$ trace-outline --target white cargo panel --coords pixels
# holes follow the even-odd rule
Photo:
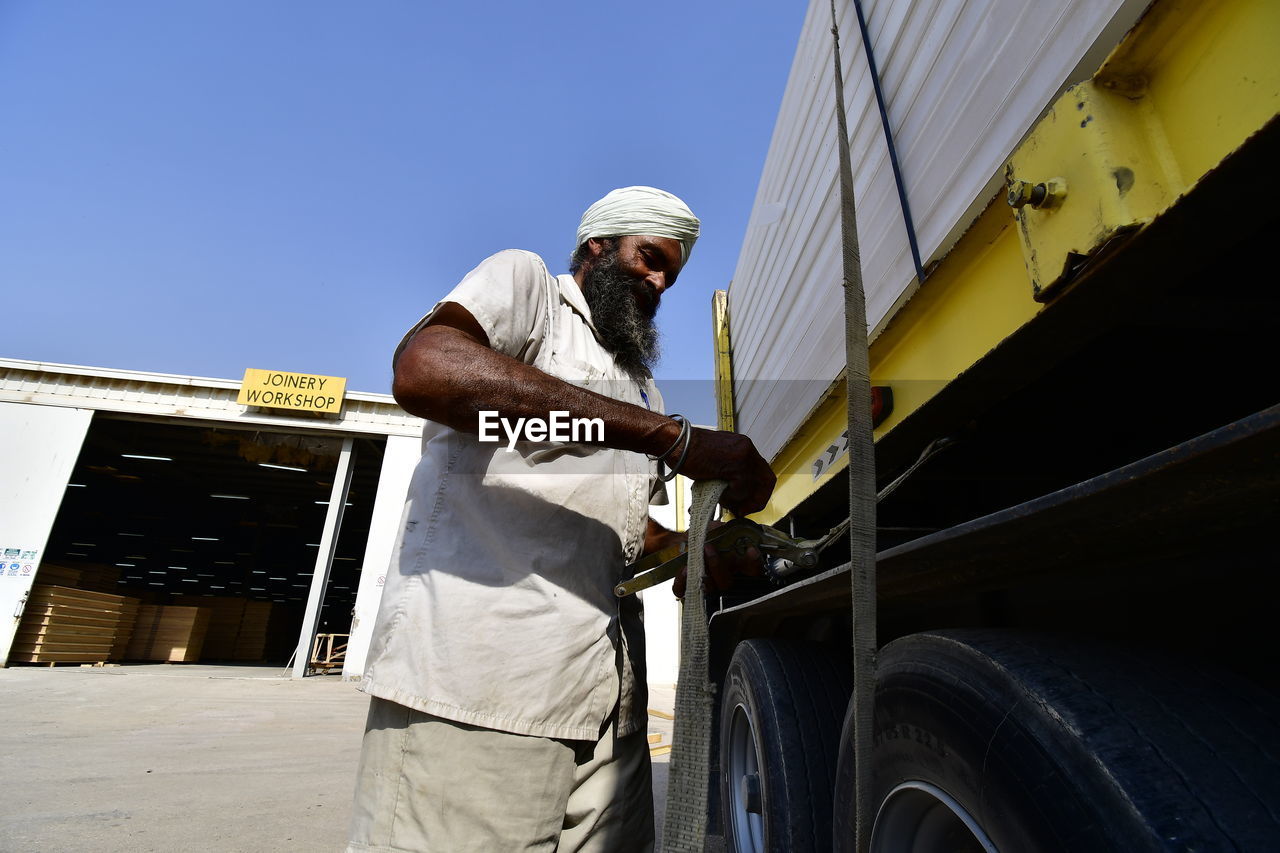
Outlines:
[[[863,4],[924,266],[943,256],[1002,185],[1002,164],[1063,88],[1091,74],[1145,8],[1147,0],[991,0],[987,2],[868,0]],[[811,0],[729,294],[730,323],[738,429],[750,435],[768,459],[779,451],[844,367],[844,328],[829,0]],[[837,0],[868,323],[877,332],[918,284],[858,22],[851,0]]]

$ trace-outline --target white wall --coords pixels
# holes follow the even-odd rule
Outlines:
[[[411,476],[421,454],[421,439],[416,437],[388,436],[367,541],[343,671],[343,679],[357,679],[362,678],[375,621],[392,555],[400,530],[400,525]]]
[[[0,402],[0,556],[3,560],[0,570],[0,661],[7,660],[21,612],[21,606],[35,579],[49,536],[92,417],[92,410]]]

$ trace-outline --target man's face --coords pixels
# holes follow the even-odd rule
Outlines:
[[[623,369],[636,378],[650,376],[658,358],[658,334],[653,322],[662,295],[675,281],[681,266],[681,251],[679,242],[673,239],[649,236],[627,236],[602,241],[593,239],[596,255],[583,267],[583,291],[592,313],[592,320],[603,343]]]
[[[616,238],[619,268],[636,279],[635,298],[642,313],[651,319],[655,316],[662,296],[666,289],[674,284],[681,267],[681,244],[675,239],[649,236],[628,236]]]

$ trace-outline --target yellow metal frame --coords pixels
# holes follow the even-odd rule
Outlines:
[[[1025,206],[1015,213],[1002,193],[991,203],[870,347],[871,383],[892,387],[895,410],[876,430],[876,439],[884,436],[1008,336],[1053,304],[1040,302],[1068,264],[1091,256],[1113,237],[1151,221],[1276,115],[1280,102],[1280,64],[1274,60],[1275,45],[1280,44],[1280,4],[1267,0],[1219,0],[1211,3],[1163,0],[1154,5],[1090,80],[1068,90],[1012,156],[1009,178],[1032,183],[1064,180],[1066,196],[1040,208]],[[847,456],[814,477],[814,462],[839,440],[846,427],[845,383],[840,377],[772,463],[779,482],[769,506],[753,518],[768,524],[776,522],[847,466]],[[731,390],[728,330],[721,302],[716,314],[717,381]],[[732,392],[718,391],[722,429],[726,410],[732,415]]]
[[[715,351],[715,388],[719,430],[734,431],[736,422],[732,378],[732,355],[729,328],[727,294],[725,290],[717,290],[713,293],[712,308],[713,336]]]

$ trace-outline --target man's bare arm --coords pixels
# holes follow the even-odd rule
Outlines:
[[[410,413],[470,434],[478,432],[480,411],[495,411],[504,419],[548,417],[550,411],[567,411],[572,418],[600,418],[604,425],[602,446],[656,455],[669,449],[679,437],[680,426],[669,417],[583,389],[491,349],[482,327],[463,306],[447,302],[439,308],[430,323],[413,336],[396,360],[393,393],[398,403]],[[740,434],[695,428],[691,435],[688,456],[680,472],[693,479],[724,479],[730,482],[721,503],[736,514],[748,514],[764,508],[776,479],[749,439]]]
[[[404,350],[396,366],[393,392],[400,405],[411,413],[471,434],[478,432],[480,411],[497,411],[504,419],[547,417],[551,410],[567,411],[575,418],[601,418],[605,425],[603,445],[619,449],[656,454],[673,445],[681,429],[670,418],[576,386],[489,348],[484,331],[464,307],[448,302],[440,308],[430,324],[418,332]]]

